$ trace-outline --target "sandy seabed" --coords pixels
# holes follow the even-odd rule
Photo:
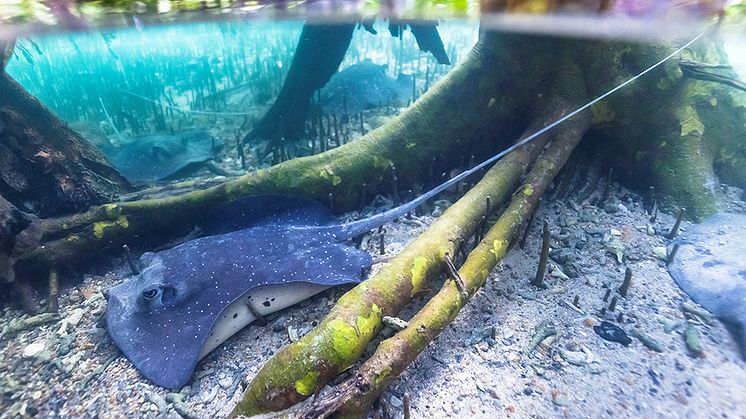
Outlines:
[[[545,290],[537,289],[528,282],[535,273],[539,250],[541,222],[534,221],[524,248],[514,247],[455,321],[380,398],[392,417],[401,417],[404,393],[411,397],[412,417],[696,417],[746,417],[746,366],[732,337],[719,321],[708,325],[707,319],[681,310],[682,303],[694,304],[669,275],[662,259],[669,241],[658,233],[670,230],[675,218],[662,212],[652,224],[640,197],[619,187],[599,207],[588,204],[597,191],[584,202],[544,200],[535,220],[548,220],[553,239]],[[64,286],[60,299],[60,319],[16,334],[5,333],[0,343],[0,417],[179,417],[218,417],[226,415],[239,400],[243,389],[272,354],[316,325],[346,289],[340,288],[323,293],[269,317],[266,326],[250,325],[205,358],[198,366],[192,381],[177,393],[155,386],[143,378],[112,344],[102,319],[107,305],[100,291],[121,281],[129,273],[123,260],[114,260],[114,268],[102,275],[84,274],[82,283]],[[385,225],[385,255],[379,255],[377,236],[364,241],[378,260],[393,256],[429,225],[448,202],[439,200],[430,214]],[[617,325],[629,334],[635,328],[659,343],[663,352],[654,351],[634,337],[628,346],[602,339],[593,329],[603,320]],[[729,212],[746,212],[742,191],[724,187]],[[705,351],[698,357],[687,348],[683,334],[688,326],[698,333]],[[626,299],[617,294],[627,266],[633,270],[632,285]],[[550,324],[558,331],[531,350],[537,331]],[[428,296],[419,297],[399,315],[406,320],[424,304]],[[7,308],[0,319],[1,330],[22,314]],[[619,299],[613,311],[608,309],[613,295]],[[437,281],[429,286],[433,293],[441,286]],[[367,356],[374,350],[378,340],[370,345]],[[384,328],[382,335],[394,333]]]

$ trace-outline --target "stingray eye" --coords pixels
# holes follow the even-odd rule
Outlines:
[[[143,291],[143,297],[146,299],[151,299],[155,298],[158,293],[158,290],[155,288],[151,288],[153,289],[150,289]]]

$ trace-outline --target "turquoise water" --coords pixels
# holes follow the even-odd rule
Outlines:
[[[119,131],[127,131],[131,136],[167,130],[168,126],[148,124],[154,103],[186,111],[236,112],[258,117],[262,110],[253,108],[269,106],[279,90],[291,60],[303,23],[299,21],[222,21],[120,29],[108,31],[52,34],[21,39],[7,69],[8,73],[30,92],[66,121],[73,123],[83,121],[97,123],[107,120],[105,109],[109,113]],[[442,75],[449,68],[437,64],[430,55],[418,51],[413,36],[406,30],[401,40],[390,36],[385,25],[380,21],[375,24],[379,35],[373,35],[360,28],[355,31],[352,43],[340,69],[366,59],[387,66],[388,74],[394,78],[401,72],[430,72]],[[477,28],[475,22],[451,21],[442,23],[439,28],[447,52],[454,63],[476,42]],[[229,89],[243,88],[252,88],[254,100],[243,104],[210,103],[210,95]]]

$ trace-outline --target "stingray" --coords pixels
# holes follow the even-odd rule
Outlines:
[[[348,67],[335,74],[321,91],[321,103],[325,110],[339,113],[346,112],[352,114],[386,105],[390,103],[405,102],[412,94],[412,76],[402,74],[395,80],[386,74],[386,65],[378,65],[369,60],[365,60]]]
[[[205,162],[213,157],[216,151],[222,147],[223,143],[202,130],[174,135],[157,135],[135,138],[118,148],[104,151],[122,175],[132,182],[150,183],[166,179],[197,165]]]
[[[184,385],[191,376],[199,360],[241,329],[259,317],[293,305],[332,286],[362,282],[372,263],[371,255],[351,245],[349,240],[408,213],[422,203],[493,161],[492,159],[460,174],[407,203],[364,219],[342,224],[323,204],[301,198],[278,195],[253,196],[224,205],[207,214],[202,225],[208,235],[156,253],[144,253],[140,259],[141,272],[108,290],[107,328],[115,343],[144,376],[160,386],[175,389]]]
[[[734,334],[741,347],[742,354],[746,354],[746,336],[743,329],[746,324],[746,214],[721,213],[694,227],[682,234],[677,241],[679,247],[669,268],[670,273],[680,287],[695,301],[726,323]]]

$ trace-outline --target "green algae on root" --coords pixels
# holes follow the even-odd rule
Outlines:
[[[407,327],[381,343],[374,354],[367,360],[353,376],[341,384],[325,398],[315,400],[305,417],[324,417],[334,414],[350,417],[364,417],[373,402],[393,380],[401,374],[427,346],[454,319],[461,309],[485,282],[491,271],[508,250],[508,246],[501,243],[514,243],[520,234],[521,227],[528,219],[537,206],[541,196],[558,172],[582,137],[588,125],[588,119],[581,117],[571,122],[554,137],[554,141],[534,165],[527,179],[534,187],[534,194],[513,194],[510,204],[484,238],[470,253],[458,273],[465,283],[467,296],[463,296],[453,279],[447,280],[441,289],[408,323]],[[540,325],[536,343],[558,331],[551,325]]]

